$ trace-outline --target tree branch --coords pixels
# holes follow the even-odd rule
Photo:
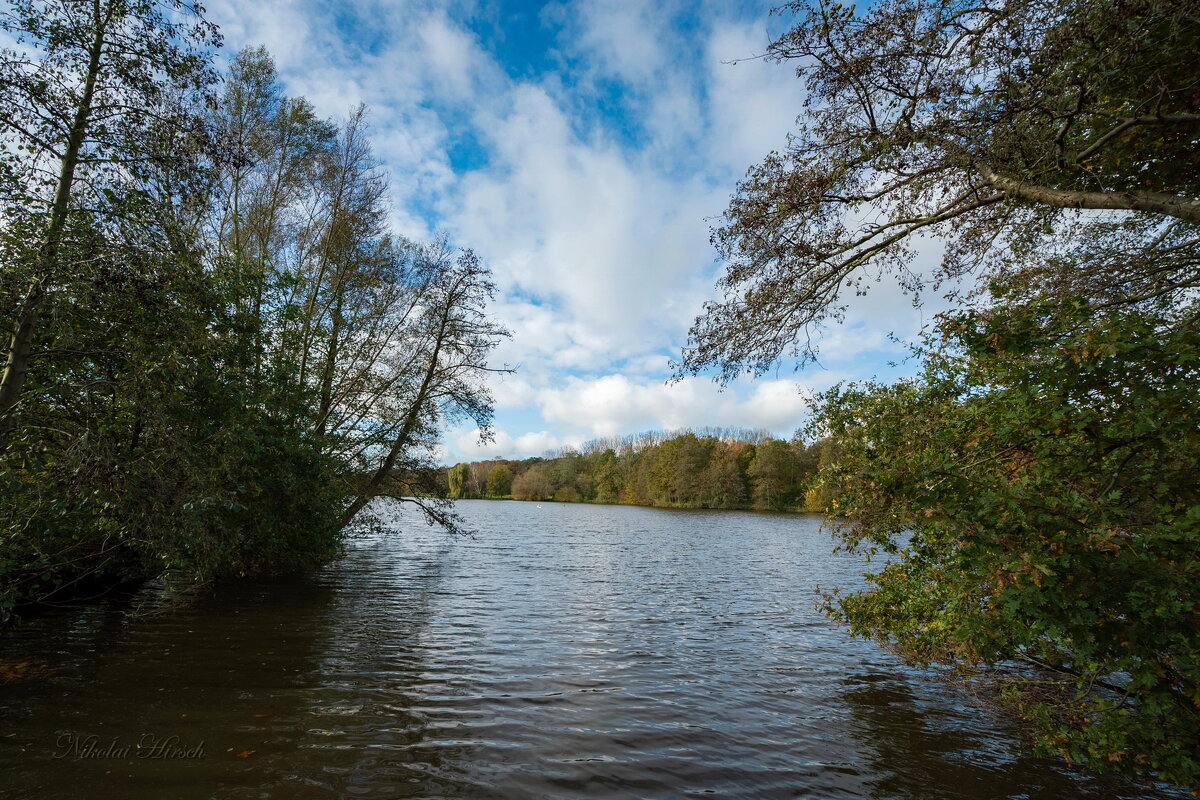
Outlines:
[[[1135,190],[1127,190],[1116,192],[1094,192],[1075,190],[1065,190],[1029,183],[1004,176],[984,166],[979,172],[991,186],[1014,198],[1064,208],[1135,211],[1160,214],[1200,224],[1200,200],[1163,193]]]

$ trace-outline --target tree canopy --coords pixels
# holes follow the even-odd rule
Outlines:
[[[4,215],[0,230],[0,307],[11,321],[0,401],[0,617],[15,605],[75,592],[85,585],[170,573],[203,577],[287,570],[336,556],[346,528],[372,498],[386,495],[419,505],[430,521],[458,527],[435,460],[446,420],[469,419],[487,434],[491,415],[488,355],[506,333],[487,313],[494,289],[488,268],[471,251],[454,248],[444,238],[421,244],[396,235],[388,226],[386,176],[372,154],[366,109],[351,109],[344,120],[321,119],[306,100],[284,94],[270,55],[260,47],[242,50],[219,85],[210,62],[216,34],[189,5],[100,0],[88,3],[16,3],[0,20],[25,50],[4,52],[0,66],[0,184]]]
[[[845,386],[826,396],[818,425],[837,444],[839,455],[819,479],[832,489],[832,503],[849,521],[841,530],[850,546],[881,548],[892,554],[864,592],[830,600],[830,610],[859,634],[883,637],[913,661],[1018,666],[1004,674],[1006,696],[1035,724],[1045,749],[1098,770],[1159,777],[1193,788],[1200,782],[1200,492],[1195,477],[1200,441],[1194,410],[1200,403],[1200,334],[1193,328],[1172,328],[1159,316],[1138,312],[1098,312],[1081,300],[1062,306],[1012,308],[944,320],[945,339],[929,342],[921,376],[897,384]]]
[[[6,343],[0,386],[0,450],[7,445],[26,378],[39,309],[49,292],[69,292],[77,279],[93,276],[100,264],[128,261],[129,252],[118,253],[121,239],[160,237],[160,232],[146,222],[154,215],[146,204],[146,183],[152,175],[181,177],[198,168],[193,140],[203,135],[199,117],[208,89],[217,78],[210,64],[210,49],[220,41],[215,28],[201,18],[197,9],[181,0],[161,4],[144,0],[106,0],[87,3],[47,3],[19,0],[0,13],[0,28],[24,49],[0,51],[0,189],[5,269],[2,288],[20,301],[11,307],[11,332]],[[88,257],[70,251],[77,240],[85,240]]]
[[[705,305],[678,368],[682,374],[716,368],[724,381],[743,371],[762,373],[784,355],[810,360],[815,353],[814,327],[840,316],[846,291],[864,292],[886,272],[914,292],[930,281],[976,274],[982,285],[1013,296],[1085,296],[1103,304],[1136,305],[1173,298],[1200,285],[1200,89],[1192,62],[1200,46],[1200,9],[1190,0],[992,0],[967,5],[944,0],[885,0],[862,11],[840,3],[796,2],[784,7],[798,22],[769,47],[768,56],[794,64],[809,93],[797,129],[781,152],[771,153],[742,180],[713,241],[729,265],[720,285],[725,299]],[[938,275],[923,275],[913,265],[921,236],[938,237],[947,247]]]
[[[631,504],[675,508],[752,509],[767,511],[822,511],[828,509],[827,496],[811,484],[818,464],[826,459],[828,443],[775,440],[763,431],[727,427],[675,432],[654,431],[630,436],[601,438],[584,444],[580,449],[565,448],[547,453],[547,458],[460,463],[445,471],[447,486],[452,497],[503,497],[511,494],[512,499]],[[487,476],[472,490],[470,475]]]

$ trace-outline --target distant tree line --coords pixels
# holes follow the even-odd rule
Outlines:
[[[519,500],[624,504],[679,508],[752,509],[772,511],[827,511],[829,498],[814,480],[819,468],[830,465],[833,455],[830,443],[822,440],[809,445],[797,440],[787,441],[771,438],[767,432],[735,428],[707,428],[696,431],[676,432],[654,431],[635,435],[594,440],[577,449],[564,448],[546,453],[547,457],[518,460],[496,459],[458,464],[446,470],[447,492],[454,498],[509,498]]]

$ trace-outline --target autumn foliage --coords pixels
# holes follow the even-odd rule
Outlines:
[[[1156,776],[1184,785],[1200,786],[1200,486],[1196,479],[1200,440],[1194,409],[1200,406],[1200,331],[1148,313],[1098,313],[1083,303],[955,315],[941,322],[941,340],[928,343],[922,375],[896,384],[844,387],[825,398],[822,423],[838,445],[842,457],[822,475],[839,510],[852,520],[841,531],[849,545],[892,554],[865,592],[831,600],[831,610],[857,633],[883,638],[916,662],[1005,665],[1006,696],[1036,725],[1044,748],[1097,770]]]

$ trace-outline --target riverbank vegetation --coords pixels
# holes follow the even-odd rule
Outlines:
[[[676,433],[655,432],[591,441],[577,450],[568,448],[544,457],[516,461],[500,459],[458,464],[446,471],[449,494],[457,498],[511,498],[516,500],[609,503],[677,508],[750,509],[769,511],[825,511],[829,499],[812,483],[816,470],[831,461],[830,443],[822,441],[806,446],[803,442],[774,440],[764,431],[732,429],[703,429]]]
[[[0,308],[12,326],[2,340],[4,368],[0,389],[0,615],[23,603],[46,601],[164,572],[201,577],[286,570],[322,562],[338,552],[344,527],[370,498],[387,494],[419,503],[432,519],[455,525],[446,498],[438,498],[434,449],[446,418],[470,418],[487,430],[492,405],[483,384],[489,351],[505,333],[486,316],[493,290],[488,271],[470,251],[457,251],[444,241],[414,243],[389,230],[386,177],[371,151],[366,110],[352,108],[344,120],[322,119],[305,99],[283,94],[268,52],[252,48],[237,54],[223,79],[212,66],[219,35],[189,3],[129,0],[57,4],[18,0],[0,15],[0,27],[18,44],[0,55]]]
[[[1094,769],[1200,787],[1200,500],[1195,476],[1200,454],[1200,304],[1200,93],[1193,62],[1200,45],[1200,5],[1182,0],[1003,0],[973,4],[895,0],[861,8],[821,2],[792,2],[795,26],[772,45],[769,55],[795,65],[810,94],[797,134],[742,181],[713,240],[730,263],[720,286],[726,295],[698,317],[679,374],[715,371],[720,379],[765,371],[783,357],[814,358],[817,327],[840,317],[843,292],[865,293],[887,272],[911,292],[942,280],[959,287],[915,354],[923,369],[909,381],[843,385],[822,398],[810,435],[830,437],[840,456],[818,478],[848,521],[840,530],[848,545],[893,554],[865,592],[829,599],[829,610],[858,634],[881,638],[915,662],[1007,667],[1006,698],[1034,726],[1043,749]],[[947,243],[940,272],[923,273],[917,259],[927,233]]]

